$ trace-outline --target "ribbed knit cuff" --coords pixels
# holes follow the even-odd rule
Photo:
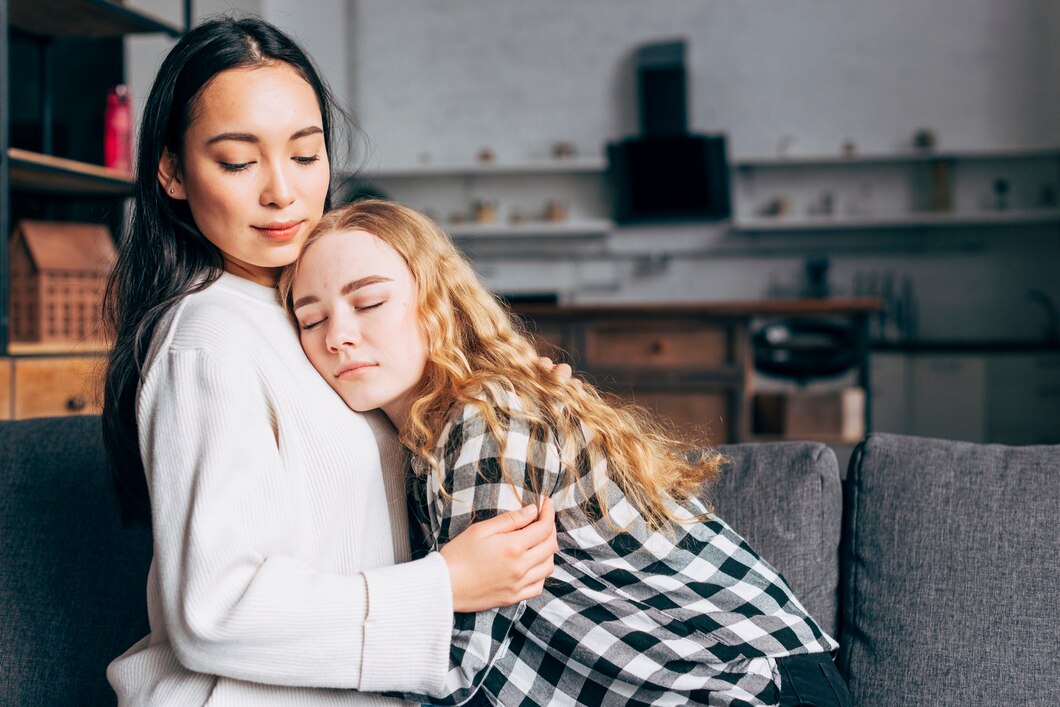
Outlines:
[[[439,694],[443,688],[449,664],[449,653],[453,627],[452,590],[447,564],[440,554],[435,552],[420,560],[363,572],[368,590],[368,612],[364,630],[360,690],[368,692],[392,691]]]

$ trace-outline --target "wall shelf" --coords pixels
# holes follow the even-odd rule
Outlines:
[[[517,224],[501,224],[497,223],[487,224],[471,223],[442,226],[453,239],[544,237],[569,237],[604,236],[613,229],[613,224],[610,220],[596,219],[565,222],[528,222]]]
[[[855,155],[848,157],[841,155],[816,155],[781,157],[752,157],[734,160],[732,164],[734,169],[745,170],[761,168],[859,166],[867,166],[889,164],[912,164],[945,161],[971,161],[1016,160],[1042,158],[1060,158],[1060,147],[1050,146],[1039,148],[1015,148],[1006,150],[954,151],[930,151],[883,154],[873,154]]]
[[[914,213],[904,215],[869,217],[772,218],[762,217],[737,219],[733,225],[733,230],[742,233],[821,232],[842,231],[864,231],[894,229],[935,228],[965,228],[983,226],[1014,225],[1060,224],[1060,209],[1033,209],[990,212],[954,213]]]
[[[134,179],[127,173],[91,164],[14,148],[8,148],[11,189],[44,194],[96,197],[118,197],[131,195]]]
[[[420,178],[434,177],[439,178],[489,176],[508,176],[562,174],[603,174],[607,169],[607,162],[602,158],[572,158],[536,162],[514,163],[490,163],[421,165],[386,167],[381,167],[373,170],[367,169],[360,173],[349,176],[361,179]]]
[[[109,0],[9,0],[10,27],[35,36],[51,38],[96,38],[115,37],[140,33],[164,33],[176,38],[183,33],[182,29],[142,11],[124,6]]]

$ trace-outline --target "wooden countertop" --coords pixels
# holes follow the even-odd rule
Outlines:
[[[523,304],[515,303],[510,306],[514,312],[533,317],[567,318],[590,316],[656,316],[672,314],[729,317],[824,315],[866,314],[879,311],[883,305],[880,299],[869,297],[834,297],[817,299],[776,299],[737,301],[650,303],[638,304],[626,304],[559,305]]]

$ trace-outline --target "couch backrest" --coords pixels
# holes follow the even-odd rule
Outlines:
[[[0,677],[0,705],[114,704],[115,698],[104,676],[107,664],[148,632],[146,609],[146,577],[151,555],[151,538],[147,530],[122,528],[103,454],[98,416],[0,422]]]
[[[836,637],[838,572],[842,490],[836,458],[831,449],[822,444],[803,442],[777,442],[721,446],[717,449],[730,459],[714,492],[717,514],[748,540],[752,547],[782,573],[800,601],[826,632]]]
[[[847,678],[855,704],[885,707],[893,705],[1056,705],[1060,692],[1056,685],[1060,667],[1060,529],[1060,447],[1003,447],[880,434],[870,436],[854,454],[847,477],[844,526],[840,668]]]

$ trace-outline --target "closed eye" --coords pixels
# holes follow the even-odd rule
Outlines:
[[[359,306],[355,308],[360,311],[371,310],[379,307],[386,302],[385,300],[372,304]]]
[[[319,155],[313,155],[311,156],[297,156],[293,158],[298,164],[308,165],[319,161]]]
[[[321,319],[301,324],[301,329],[305,331],[309,331],[315,329],[325,321],[326,321],[326,318],[321,318]]]
[[[239,172],[244,170],[248,168],[254,162],[237,163],[233,163],[221,162],[220,164],[223,169],[230,172]]]

